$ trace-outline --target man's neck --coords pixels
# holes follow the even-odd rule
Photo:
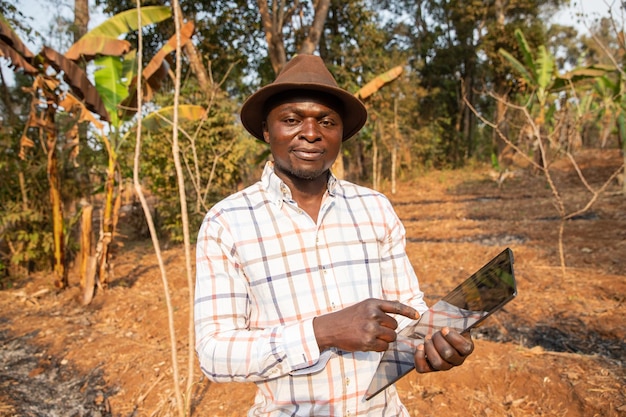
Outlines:
[[[315,221],[317,221],[317,217],[324,196],[328,187],[328,182],[329,170],[326,174],[314,179],[305,179],[289,177],[287,178],[283,178],[279,175],[285,184],[290,188],[292,197],[299,207],[309,214],[310,217]]]

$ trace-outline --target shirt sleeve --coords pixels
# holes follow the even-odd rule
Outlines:
[[[196,335],[196,349],[202,371],[214,382],[247,381],[255,382],[274,378],[317,364],[320,354],[313,329],[312,319],[264,329],[252,329],[249,324],[250,310],[250,299],[248,293],[248,283],[236,255],[236,248],[230,233],[221,223],[218,216],[207,216],[200,229],[196,250],[196,278],[194,318]]]
[[[381,262],[384,298],[390,300],[397,300],[414,308],[422,315],[428,308],[424,300],[424,295],[420,288],[418,279],[408,257],[406,250],[406,232],[402,223],[389,202],[385,199],[387,203],[385,210],[386,224],[387,225],[386,238],[381,251]],[[413,320],[400,315],[396,317],[399,330],[405,327]]]

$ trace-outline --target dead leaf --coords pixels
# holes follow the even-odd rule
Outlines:
[[[92,61],[97,55],[114,56],[122,56],[128,53],[132,47],[129,41],[103,36],[91,36],[89,37],[84,37],[80,39],[70,47],[70,49],[64,54],[66,58],[75,61],[81,58],[86,61]]]

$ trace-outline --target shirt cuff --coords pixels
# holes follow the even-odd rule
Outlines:
[[[288,365],[292,371],[310,367],[316,364],[320,357],[320,353],[319,349],[313,328],[313,319],[308,319],[293,326],[289,326],[284,329],[283,338],[283,348],[287,358]]]

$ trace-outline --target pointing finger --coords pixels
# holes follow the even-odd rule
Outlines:
[[[411,319],[419,319],[419,312],[412,307],[402,303],[398,301],[384,301],[380,304],[380,308],[383,312],[388,313],[401,315],[407,317]]]

